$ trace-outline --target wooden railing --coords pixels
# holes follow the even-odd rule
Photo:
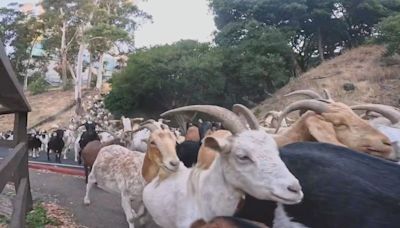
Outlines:
[[[0,162],[0,191],[1,193],[8,182],[13,182],[15,187],[16,195],[14,199],[12,216],[10,222],[10,227],[17,228],[25,227],[26,212],[32,209],[32,198],[30,188],[28,164],[28,159],[27,134],[26,130],[27,124],[27,113],[15,113],[14,130],[14,139],[9,141],[1,141],[0,145],[11,149],[7,156]]]

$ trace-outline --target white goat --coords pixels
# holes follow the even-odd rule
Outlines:
[[[62,152],[63,158],[63,159],[67,159],[67,152],[70,151],[71,147],[74,147],[75,138],[75,134],[74,131],[70,130],[71,129],[66,129],[64,132],[63,139],[64,143],[64,147]]]
[[[143,192],[143,202],[157,224],[166,228],[188,228],[195,220],[202,219],[208,221],[217,216],[233,216],[244,191],[260,199],[272,200],[288,204],[300,203],[303,196],[299,182],[289,171],[280,158],[276,143],[271,136],[260,130],[247,130],[237,115],[228,110],[216,106],[202,105],[196,105],[175,109],[163,114],[164,115],[175,114],[183,112],[199,112],[210,115],[222,122],[223,126],[231,131],[234,135],[227,138],[220,138],[209,136],[205,138],[205,146],[219,152],[220,156],[216,157],[209,169],[205,170],[197,167],[190,169],[181,164],[178,172],[163,180],[156,178],[147,185]]]
[[[142,200],[142,192],[146,181],[150,181],[157,175],[163,177],[167,176],[176,171],[179,166],[179,160],[176,154],[175,146],[176,140],[175,136],[168,130],[159,129],[155,126],[148,126],[152,132],[149,142],[149,149],[146,154],[135,151],[131,151],[123,147],[116,145],[107,146],[101,149],[96,159],[89,175],[84,202],[88,206],[90,203],[89,192],[95,182],[98,186],[110,192],[116,193],[121,195],[121,204],[126,216],[130,228],[134,228],[134,220],[138,219],[142,224],[145,210]],[[146,175],[142,175],[142,169],[145,170]]]

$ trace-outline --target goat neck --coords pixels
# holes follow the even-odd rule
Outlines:
[[[211,219],[216,215],[231,215],[235,213],[237,206],[242,198],[243,192],[235,188],[235,187],[228,183],[223,173],[223,166],[221,160],[221,156],[217,156],[209,169],[200,171],[199,169],[195,168],[191,171],[191,180],[190,178],[191,186],[189,194],[191,194],[196,201],[202,214],[207,221]]]

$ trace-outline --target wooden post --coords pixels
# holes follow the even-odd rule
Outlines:
[[[16,144],[23,142],[26,143],[24,149],[24,155],[22,160],[14,174],[14,185],[17,192],[21,179],[27,177],[27,189],[28,187],[27,195],[26,208],[27,212],[33,208],[33,202],[31,193],[29,176],[28,163],[28,151],[27,138],[28,140],[27,133],[27,121],[28,121],[26,112],[19,112],[15,114],[14,127],[14,140]]]

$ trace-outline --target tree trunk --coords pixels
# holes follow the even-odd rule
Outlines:
[[[87,88],[89,89],[91,88],[92,72],[92,57],[90,53],[89,58],[89,68],[88,73],[87,84]]]
[[[83,62],[83,53],[86,47],[85,43],[81,41],[80,45],[77,60],[76,72],[75,89],[75,100],[78,101],[81,97],[82,76]]]
[[[31,63],[32,58],[33,54],[33,48],[36,43],[37,39],[37,36],[32,43],[30,47],[29,56],[28,63],[27,61],[27,66],[25,71],[24,80],[24,90],[27,90],[28,84],[28,72],[29,66]]]
[[[325,61],[324,56],[324,52],[323,43],[321,31],[320,27],[318,27],[318,50],[320,59],[323,63],[324,59]]]
[[[99,90],[101,90],[103,77],[104,63],[104,53],[100,53],[99,64],[99,68],[97,73],[96,88]]]
[[[61,41],[61,59],[62,77],[62,82],[63,88],[65,88],[67,84],[67,58],[66,39],[66,34],[67,24],[65,20],[64,19],[63,24],[61,30],[62,34]]]

